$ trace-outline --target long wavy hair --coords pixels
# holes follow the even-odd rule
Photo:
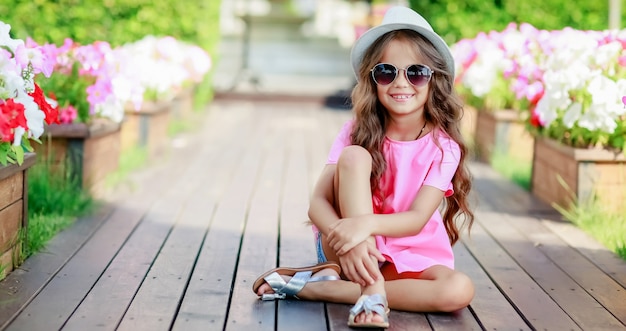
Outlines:
[[[429,96],[426,101],[424,115],[426,120],[432,127],[431,133],[435,139],[435,143],[441,148],[438,141],[436,132],[443,131],[460,146],[461,156],[459,165],[452,179],[454,194],[446,198],[445,209],[442,218],[452,245],[459,240],[459,230],[466,226],[470,229],[474,220],[474,215],[469,206],[468,197],[471,187],[471,176],[465,164],[468,149],[463,140],[460,130],[460,122],[463,115],[462,103],[455,91],[453,85],[454,78],[452,73],[448,71],[445,61],[433,45],[419,34],[411,30],[395,30],[384,35],[371,45],[365,53],[358,74],[358,82],[352,92],[353,111],[355,115],[355,123],[351,135],[351,143],[363,147],[371,153],[373,159],[371,179],[372,194],[380,195],[379,183],[386,167],[386,162],[383,155],[383,144],[389,119],[388,112],[377,98],[377,88],[369,70],[381,60],[384,51],[390,42],[394,40],[399,40],[415,44],[414,51],[434,72],[430,82]],[[460,227],[456,225],[459,218],[461,222]]]

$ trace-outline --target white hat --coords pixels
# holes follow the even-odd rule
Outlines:
[[[431,42],[444,59],[447,65],[449,71],[454,77],[455,71],[454,59],[448,46],[445,42],[439,35],[435,33],[431,26],[421,15],[409,8],[400,6],[388,8],[381,24],[366,31],[354,44],[351,53],[351,62],[354,72],[358,80],[358,71],[365,52],[379,37],[389,32],[402,29],[409,29],[417,32]]]

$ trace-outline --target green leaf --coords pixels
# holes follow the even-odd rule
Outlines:
[[[6,142],[0,142],[0,164],[4,166],[6,166],[8,163],[9,155],[8,155],[10,147],[10,144]]]
[[[10,149],[14,152],[15,160],[16,161],[18,165],[21,165],[23,163],[24,159],[24,150],[20,144],[20,146],[16,146],[12,145]]]

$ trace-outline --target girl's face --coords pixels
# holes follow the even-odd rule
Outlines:
[[[392,40],[384,51],[382,57],[379,62],[391,64],[398,68],[398,72],[394,81],[387,85],[377,85],[377,96],[382,105],[386,108],[392,118],[407,117],[421,118],[423,115],[423,111],[429,91],[429,83],[423,86],[417,87],[407,81],[404,69],[413,64],[424,64],[424,62],[416,53],[413,49],[414,45],[407,41],[403,40]]]

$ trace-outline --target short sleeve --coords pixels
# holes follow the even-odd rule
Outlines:
[[[427,185],[435,187],[445,192],[445,196],[447,197],[451,196],[454,192],[453,190],[452,179],[460,163],[460,149],[457,143],[450,138],[440,139],[442,149],[434,159],[430,169],[424,181],[424,185]]]
[[[336,164],[340,155],[345,146],[351,145],[351,140],[350,138],[353,125],[353,119],[344,124],[331,147],[330,151],[328,155],[327,164]]]

